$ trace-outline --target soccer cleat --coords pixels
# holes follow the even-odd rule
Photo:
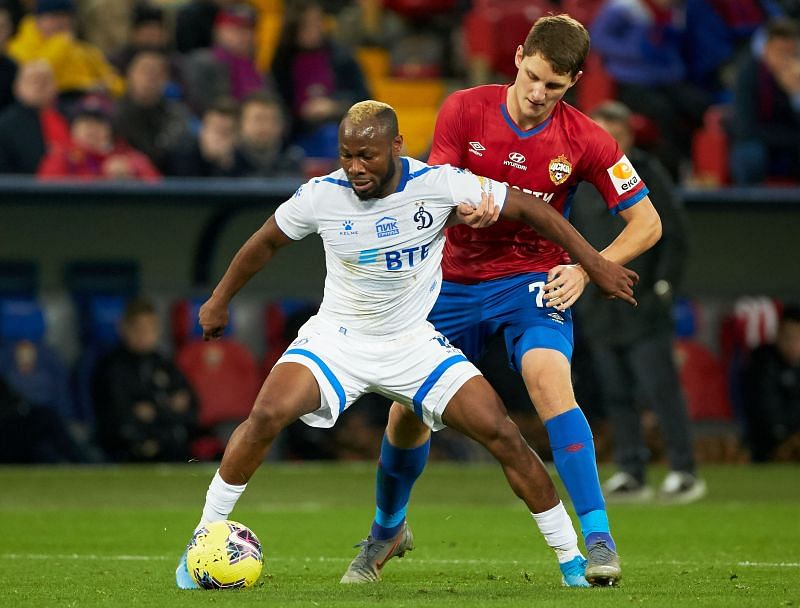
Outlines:
[[[395,537],[385,540],[376,540],[371,536],[354,546],[361,550],[351,563],[340,581],[342,583],[365,583],[376,582],[380,580],[380,571],[388,560],[395,556],[402,558],[407,551],[414,550],[413,535],[406,522]]]
[[[181,557],[176,570],[176,584],[179,589],[189,590],[190,589],[200,589],[200,587],[194,580],[188,570],[187,560],[188,544]]]
[[[612,586],[617,584],[621,578],[622,574],[618,555],[604,540],[600,540],[587,547],[587,563],[585,573],[586,580],[593,586]]]
[[[602,487],[605,498],[610,502],[645,502],[651,500],[654,495],[653,489],[641,483],[633,476],[626,472],[620,471],[615,474],[604,483]]]
[[[707,492],[706,482],[687,472],[671,471],[664,480],[660,488],[659,493],[660,497],[666,501],[683,504],[695,501],[704,497]]]
[[[559,564],[562,575],[562,586],[569,587],[589,587],[591,586],[584,576],[587,560],[581,556],[577,556],[570,561]]]

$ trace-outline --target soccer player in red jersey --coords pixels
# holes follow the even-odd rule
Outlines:
[[[481,231],[458,225],[449,228],[444,253],[442,291],[428,319],[473,361],[479,360],[486,339],[497,332],[503,332],[511,365],[521,373],[533,403],[548,432],[556,467],[578,514],[587,551],[586,580],[595,585],[613,585],[622,577],[599,483],[591,428],[575,399],[571,381],[572,329],[571,308],[589,280],[580,266],[570,264],[565,251],[522,224],[503,220]],[[444,102],[437,120],[429,164],[448,163],[506,183],[543,199],[568,217],[572,194],[582,179],[592,183],[603,196],[611,213],[618,213],[627,224],[618,237],[601,254],[622,265],[649,248],[661,237],[661,224],[645,186],[613,138],[588,117],[561,99],[578,80],[589,49],[589,34],[581,24],[565,14],[538,19],[514,57],[518,75],[511,85],[489,85],[456,92]],[[413,484],[427,461],[430,431],[406,409],[394,403],[382,446],[377,478],[377,510],[370,534],[342,582],[376,581],[380,570],[406,532],[405,513]],[[569,519],[560,503],[558,513],[534,514],[546,538],[549,523]],[[582,556],[556,551],[564,573],[567,559],[583,561]]]

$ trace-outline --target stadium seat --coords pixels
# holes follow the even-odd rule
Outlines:
[[[744,407],[742,401],[742,369],[751,351],[761,345],[774,342],[777,332],[782,306],[780,301],[764,296],[748,296],[737,299],[734,303],[732,312],[723,318],[720,328],[720,341],[722,365],[726,371],[731,401],[736,419],[743,424],[744,418]]]
[[[391,104],[397,111],[401,108],[420,107],[437,110],[444,97],[445,91],[444,83],[438,79],[409,79],[383,78],[375,81],[373,88],[373,94],[376,100]]]
[[[439,14],[447,13],[455,9],[457,5],[457,0],[384,0],[383,4],[384,8],[395,12],[409,19],[417,19],[424,18]]]
[[[224,335],[220,340],[206,342],[202,340],[202,330],[198,321],[198,311],[203,302],[203,298],[178,301],[172,308],[172,330],[176,346],[176,363],[187,378],[198,396],[200,406],[199,417],[200,425],[210,431],[217,425],[246,418],[252,406],[262,381],[262,376],[252,355],[246,348],[231,338],[233,331],[233,315],[229,320]]]
[[[726,110],[724,106],[712,106],[705,112],[703,126],[694,133],[692,139],[692,149],[693,179],[696,183],[712,186],[722,186],[730,183],[729,158],[729,139],[724,127],[725,114]]]
[[[364,74],[369,89],[372,90],[376,81],[380,79],[385,78],[389,75],[390,67],[390,59],[388,51],[379,47],[360,47],[356,52],[356,58]]]
[[[317,311],[319,304],[310,300],[289,298],[283,298],[272,302],[267,305],[264,315],[264,330],[267,347],[263,363],[263,369],[266,375],[269,372],[297,334],[300,327]]]
[[[402,106],[396,109],[401,131],[404,138],[405,154],[417,158],[421,158],[430,150],[437,114],[436,108],[409,108]]]
[[[600,57],[597,53],[590,52],[583,70],[584,74],[575,86],[576,90],[576,104],[579,109],[587,114],[603,102],[615,99],[616,93],[616,84],[605,68]]]
[[[7,260],[0,260],[0,297],[26,297],[31,298],[35,297],[38,291],[39,268],[37,262],[30,260],[19,260],[9,259]]]
[[[210,429],[222,423],[244,420],[249,414],[262,381],[262,375],[259,371],[255,360],[248,350],[227,337],[216,341],[205,342],[199,340],[190,342],[181,347],[177,354],[176,363],[191,384],[199,400],[199,421],[201,426]]]
[[[464,19],[464,35],[469,59],[486,62],[490,69],[509,78],[514,78],[516,74],[514,59],[517,46],[525,39],[534,21],[547,13],[557,14],[561,12],[556,5],[546,0],[526,1],[513,1],[483,0],[477,2]]]
[[[675,344],[676,359],[681,383],[687,402],[687,407],[692,421],[720,421],[729,422],[733,420],[733,416],[726,373],[721,362],[707,347],[694,339],[678,339]]]
[[[44,343],[45,329],[44,314],[37,301],[31,298],[0,299],[0,374],[14,390],[31,404],[45,406],[55,410],[65,421],[76,420],[76,416],[69,390],[69,378],[66,365],[60,355],[51,347]]]

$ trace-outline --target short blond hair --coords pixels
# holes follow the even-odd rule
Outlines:
[[[347,112],[344,118],[351,126],[358,127],[366,123],[373,121],[379,123],[380,131],[386,131],[393,137],[399,133],[397,117],[395,110],[391,105],[375,100],[366,100],[354,104]]]

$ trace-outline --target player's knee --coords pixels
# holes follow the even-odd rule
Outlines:
[[[281,430],[291,422],[286,414],[287,408],[283,407],[279,399],[275,399],[271,397],[259,395],[252,409],[248,418],[249,433],[258,439],[274,438]]]
[[[496,419],[491,427],[488,427],[482,441],[487,449],[496,457],[502,461],[505,457],[509,457],[520,450],[527,447],[527,445],[522,437],[516,424],[507,416],[503,416]]]

